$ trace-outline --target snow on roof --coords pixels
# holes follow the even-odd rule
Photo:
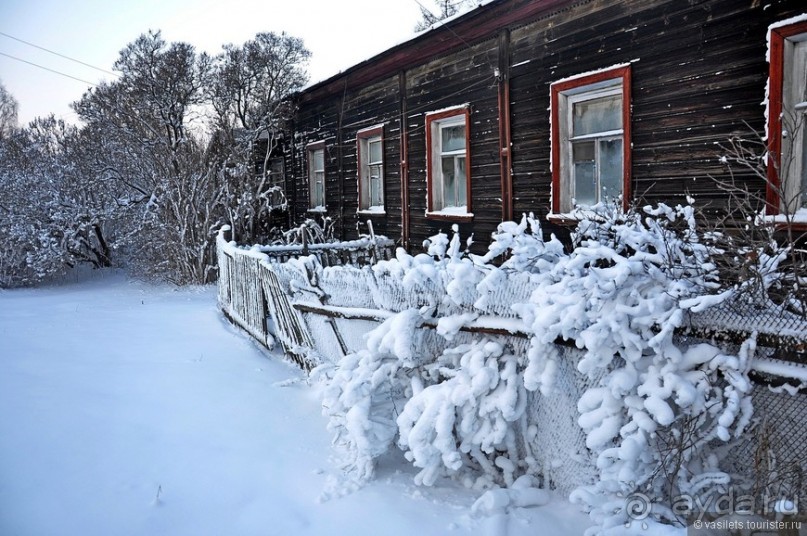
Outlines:
[[[445,26],[449,23],[476,12],[482,8],[488,5],[501,0],[478,0],[477,6],[457,13],[451,16],[436,22],[426,29],[419,32],[415,32],[408,37],[380,51],[374,53],[363,60],[345,69],[341,70],[325,78],[311,82],[297,92],[302,93],[312,88],[323,84],[363,64],[368,63],[375,58],[404,45],[422,38],[426,35]]]

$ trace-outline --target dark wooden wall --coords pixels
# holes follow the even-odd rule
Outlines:
[[[310,216],[318,219],[321,214],[309,212],[307,159],[306,148],[308,144],[319,141],[326,142],[326,197],[327,215],[338,220],[337,226],[343,239],[351,239],[368,230],[365,221],[371,220],[376,233],[396,238],[401,235],[400,124],[400,110],[401,102],[398,76],[392,76],[376,83],[356,88],[350,86],[349,80],[342,81],[341,91],[314,99],[304,99],[299,103],[294,122],[292,184],[297,195],[294,201],[294,217],[297,222]],[[356,134],[360,129],[383,124],[385,170],[384,175],[384,191],[385,215],[358,213],[357,152]]]
[[[502,218],[502,182],[497,67],[509,89],[513,217],[531,211],[542,217],[549,212],[551,187],[549,97],[550,84],[562,78],[623,63],[632,65],[632,197],[639,202],[678,203],[691,194],[699,204],[722,208],[726,197],[715,181],[728,179],[729,171],[719,160],[724,151],[718,146],[734,135],[751,138],[764,133],[764,101],[768,67],[765,57],[768,25],[807,10],[800,1],[716,0],[589,0],[563,6],[539,16],[495,28],[473,41],[462,40],[462,26],[455,29],[458,45],[451,51],[402,68],[370,82],[351,83],[351,78],[367,79],[374,66],[371,62],[300,95],[290,158],[294,182],[293,217],[298,221],[307,215],[308,202],[305,145],[313,141],[325,140],[328,215],[337,216],[344,239],[357,236],[356,223],[368,217],[357,214],[356,130],[384,123],[386,215],[372,217],[377,232],[398,239],[402,237],[400,118],[405,108],[408,164],[408,235],[414,251],[426,237],[451,228],[451,222],[426,219],[425,113],[467,103],[470,108],[472,222],[459,224],[463,238],[474,233],[477,251],[485,249],[491,233]],[[515,0],[496,3],[486,17],[507,16],[536,2]],[[742,169],[732,169],[740,184],[757,193],[764,193],[764,181]],[[435,30],[409,44],[422,55],[423,49],[448,38]],[[563,235],[569,230],[546,222],[545,229]]]
[[[499,163],[497,150],[498,124],[496,83],[494,73],[498,55],[495,39],[468,48],[461,53],[437,59],[407,72],[407,114],[411,226],[410,231],[411,242],[416,248],[427,238],[441,231],[449,234],[454,222],[427,219],[426,162],[427,149],[425,135],[426,113],[446,108],[468,104],[470,108],[468,131],[471,145],[471,205],[474,216],[473,223],[457,223],[463,240],[473,233],[487,245],[490,234],[501,220]]]

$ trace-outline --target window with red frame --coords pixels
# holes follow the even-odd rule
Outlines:
[[[426,114],[427,173],[428,215],[437,216],[462,217],[471,215],[470,192],[470,145],[468,132],[469,112],[467,106]]]
[[[578,208],[584,209],[598,203],[620,199],[626,204],[630,193],[630,66],[622,66],[560,81],[551,85],[551,140],[553,163],[552,173],[553,187],[552,212],[556,214],[567,214]]]
[[[768,178],[767,197],[769,213],[792,215],[807,208],[807,101],[807,21],[801,21],[793,24],[772,28],[770,36],[770,65],[768,125]]]
[[[378,212],[384,212],[384,193],[383,189],[384,175],[383,142],[383,126],[377,126],[359,131],[357,136],[359,211]]]

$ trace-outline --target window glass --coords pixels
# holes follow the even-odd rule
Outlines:
[[[622,128],[622,107],[620,95],[615,95],[575,103],[573,107],[573,137],[581,136],[601,132],[618,130]]]
[[[441,149],[443,153],[457,151],[464,151],[466,146],[465,137],[465,125],[455,125],[441,128],[442,144]]]
[[[622,194],[623,184],[623,173],[622,164],[623,146],[622,139],[614,139],[600,140],[599,145],[600,179],[600,200],[615,200]]]
[[[455,161],[454,157],[442,157],[442,170],[443,192],[443,206],[455,206],[455,201],[457,192],[455,166]]]
[[[313,152],[313,170],[324,170],[324,150],[320,149]]]
[[[574,200],[577,205],[592,205],[597,202],[596,193],[597,192],[596,179],[595,142],[591,141],[577,142],[572,144],[574,173]]]
[[[794,42],[792,77],[792,121],[795,127],[795,134],[793,138],[794,150],[793,158],[798,161],[794,164],[793,180],[796,184],[792,191],[792,196],[796,201],[797,208],[807,208],[807,135],[805,131],[807,127],[807,41]]]
[[[801,180],[800,182],[801,186],[801,208],[807,208],[807,136],[802,135],[801,146],[802,144],[802,151]]]
[[[369,188],[370,186],[370,206],[383,206],[382,193],[381,183],[380,178],[380,174],[376,174],[372,176],[371,174]]]
[[[457,165],[456,171],[457,179],[457,195],[456,206],[463,206],[467,205],[467,192],[466,169],[466,158],[463,156],[459,156],[456,161]]]
[[[374,163],[382,161],[382,146],[380,138],[378,139],[372,140],[368,142],[369,150],[369,162]]]
[[[324,162],[324,149],[317,149],[309,151],[310,165],[310,175],[309,179],[310,183],[311,199],[311,207],[319,207],[325,205],[324,197],[325,193],[324,186],[325,179]]]

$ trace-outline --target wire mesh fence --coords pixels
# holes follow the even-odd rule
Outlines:
[[[755,334],[758,345],[773,349],[772,357],[790,362],[807,365],[807,317],[795,313],[785,305],[768,300],[761,304],[745,295],[741,294],[699,313],[690,315],[689,322],[683,331],[709,339],[714,339],[731,344],[738,344]]]
[[[741,293],[698,314],[690,314],[677,339],[682,347],[707,340],[717,344],[730,353],[753,335],[758,342],[756,357],[752,365],[754,417],[753,426],[728,447],[715,445],[716,452],[723,448],[725,460],[737,477],[737,483],[765,501],[783,497],[807,500],[807,356],[807,320],[787,305]],[[264,252],[240,249],[220,242],[220,300],[225,311],[236,311],[251,335],[264,338],[271,324],[298,322],[292,331],[300,335],[286,344],[305,369],[325,361],[334,362],[347,353],[359,350],[364,341],[363,336],[396,312],[430,303],[443,303],[443,296],[408,290],[394,277],[379,277],[369,268],[333,271],[314,264],[261,262],[259,258]],[[598,471],[578,421],[577,400],[592,383],[575,368],[581,351],[564,345],[555,397],[532,394],[530,405],[536,427],[533,451],[541,455],[540,465],[545,468],[544,481],[564,494],[595,479]],[[510,305],[527,300],[533,289],[529,277],[514,278],[491,295],[484,313],[490,317],[516,317]],[[528,337],[523,333],[493,333],[495,337],[516,352],[526,352]],[[439,316],[462,313],[457,307],[443,305],[435,311]],[[424,337],[436,342],[435,323],[423,325]],[[492,334],[482,323],[476,333]],[[467,332],[457,336],[470,339],[475,334]],[[263,272],[272,272],[269,285]]]

